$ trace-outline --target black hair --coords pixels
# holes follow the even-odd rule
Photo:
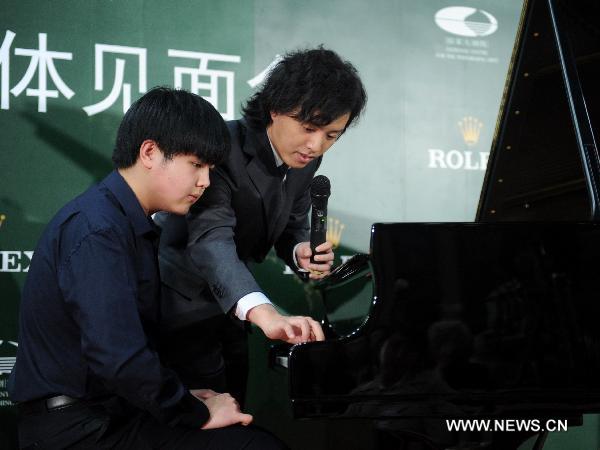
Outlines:
[[[209,164],[218,164],[226,159],[230,146],[229,132],[221,115],[210,103],[199,96],[183,90],[177,90],[166,87],[155,87],[131,105],[120,123],[112,158],[115,168],[127,168],[133,166],[138,159],[140,147],[144,140],[154,140],[168,160],[179,154],[194,155],[203,162]]]
[[[272,122],[270,113],[287,114],[302,122],[318,126],[325,126],[348,112],[350,116],[346,128],[358,118],[366,105],[367,95],[356,69],[350,62],[342,60],[335,52],[319,46],[315,49],[295,51],[284,56],[269,73],[260,90],[251,97],[243,108],[243,113],[249,125],[257,129],[265,128]]]

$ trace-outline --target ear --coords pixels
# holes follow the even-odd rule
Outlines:
[[[160,160],[160,156],[162,153],[156,142],[152,140],[146,140],[142,142],[139,151],[139,159],[141,163],[146,169],[150,169]]]
[[[273,111],[270,111],[271,122],[272,121],[279,115],[279,114]]]

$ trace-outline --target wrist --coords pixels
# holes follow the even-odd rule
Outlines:
[[[270,321],[279,316],[279,314],[272,304],[261,304],[252,308],[247,312],[246,316],[246,320],[256,325],[263,330],[265,324]]]
[[[298,254],[298,251],[301,246],[303,246],[304,242],[298,242],[294,247],[292,253],[293,257],[293,261],[296,267],[296,269],[303,270],[300,264],[300,261],[301,255]]]

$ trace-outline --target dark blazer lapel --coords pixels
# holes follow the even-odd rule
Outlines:
[[[285,189],[282,190],[281,202],[279,206],[278,215],[272,219],[274,219],[270,228],[269,241],[275,241],[274,237],[280,235],[284,229],[288,221],[291,206],[293,203],[293,199],[296,194],[296,190],[297,190],[295,181],[297,173],[297,171],[293,169],[289,169],[287,175],[285,183]]]
[[[268,226],[267,234],[270,238],[273,234],[273,229],[280,214],[281,205],[283,201],[283,194],[280,176],[277,170],[273,154],[266,133],[256,134],[252,129],[247,129],[247,133],[243,148],[243,150],[250,158],[246,168],[249,177],[252,182],[260,194],[262,199],[265,222]]]
[[[302,194],[310,191],[310,183],[315,172],[319,167],[323,157],[319,157],[318,159],[310,163],[305,168],[299,169],[294,169],[290,168],[287,173],[284,195],[282,198],[283,203],[279,209],[279,214],[275,222],[271,228],[273,233],[270,236],[272,243],[279,237],[286,227],[290,219],[293,205],[295,204],[296,197]]]

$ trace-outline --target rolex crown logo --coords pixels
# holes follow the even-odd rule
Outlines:
[[[327,232],[326,237],[327,241],[331,242],[334,248],[338,247],[341,241],[341,236],[344,229],[345,225],[338,220],[328,216],[327,223]]]
[[[482,122],[476,118],[472,116],[466,116],[459,121],[458,125],[462,135],[465,142],[468,146],[472,146],[476,144],[479,140],[481,130],[483,126]]]
[[[0,214],[0,227],[1,229],[2,225],[6,218],[6,215],[4,214]]]

